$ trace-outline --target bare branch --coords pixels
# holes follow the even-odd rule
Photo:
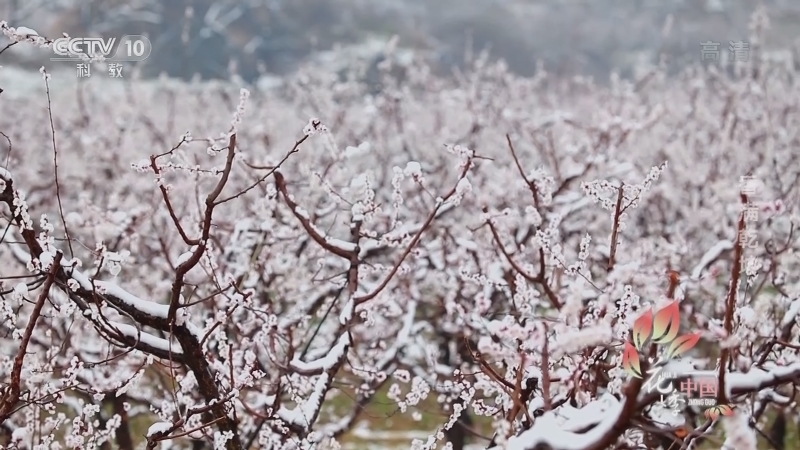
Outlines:
[[[9,385],[0,401],[0,424],[4,423],[10,416],[18,402],[20,397],[21,374],[24,361],[32,335],[40,316],[46,300],[50,292],[50,289],[54,282],[61,262],[62,255],[59,251],[55,256],[48,271],[46,279],[41,291],[36,302],[23,335],[21,343],[13,362]]]

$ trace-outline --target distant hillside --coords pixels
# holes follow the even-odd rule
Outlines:
[[[675,68],[701,59],[700,42],[709,41],[721,42],[724,50],[729,40],[746,41],[749,17],[761,0],[608,0],[601,2],[589,0],[408,0],[401,2],[382,0],[257,0],[240,1],[198,0],[175,1],[69,0],[44,5],[23,0],[0,2],[0,17],[13,25],[29,26],[48,36],[58,36],[64,31],[74,36],[97,35],[108,37],[126,34],[148,34],[155,48],[144,69],[149,77],[164,72],[176,77],[226,78],[233,67],[246,80],[254,80],[261,71],[282,74],[292,71],[303,60],[339,45],[357,46],[372,39],[386,40],[397,33],[401,46],[426,50],[443,69],[460,64],[470,47],[476,51],[490,47],[493,56],[505,58],[514,72],[531,74],[541,59],[551,72],[576,73],[605,77],[615,67],[627,72],[639,61],[655,62],[660,51],[668,55]],[[800,36],[800,2],[793,0],[771,0],[765,2],[771,21],[767,44],[776,48],[796,45]],[[41,54],[14,52],[3,55],[3,64],[27,64],[35,68],[48,58]],[[672,19],[671,31],[665,38],[661,32],[670,15]]]

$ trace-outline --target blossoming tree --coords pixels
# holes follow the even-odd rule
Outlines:
[[[754,449],[768,413],[797,417],[793,388],[800,374],[796,320],[800,307],[796,230],[799,166],[795,164],[800,126],[800,84],[794,66],[758,57],[725,71],[696,67],[672,77],[656,66],[630,82],[613,75],[607,87],[585,79],[559,80],[542,71],[533,79],[520,78],[482,56],[469,71],[447,79],[433,76],[422,61],[396,61],[388,49],[381,91],[375,95],[354,73],[332,75],[309,65],[275,91],[235,89],[226,84],[119,81],[118,90],[99,89],[88,79],[75,89],[54,89],[52,76],[43,67],[40,91],[21,94],[10,84],[0,96],[2,230],[0,234],[2,337],[0,420],[7,448],[276,448],[337,448],[379,392],[385,392],[399,413],[417,417],[422,404],[439,404],[441,418],[428,438],[407,443],[413,450],[454,444],[456,428],[487,448],[529,449],[688,448],[723,428],[725,448]],[[675,305],[679,325],[698,338],[694,348],[663,366],[677,382],[698,374],[716,379],[718,403],[732,406],[732,414],[707,417],[691,406],[675,412],[659,403],[660,395],[623,369],[626,342],[637,342],[634,324],[645,311]],[[47,47],[51,42],[29,29],[0,26],[9,39]],[[644,335],[637,370],[644,375],[654,359]],[[468,424],[489,423],[488,432]]]

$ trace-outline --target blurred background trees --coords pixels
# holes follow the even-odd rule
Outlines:
[[[228,78],[233,71],[249,82],[264,72],[279,76],[290,72],[304,61],[331,49],[348,47],[357,53],[379,54],[371,42],[399,35],[399,46],[424,51],[441,71],[463,63],[467,53],[489,48],[493,57],[506,59],[512,71],[522,75],[532,75],[540,59],[549,71],[561,74],[579,74],[605,78],[611,69],[629,73],[640,63],[657,63],[659,52],[666,54],[672,70],[701,60],[700,41],[723,42],[748,40],[746,31],[751,12],[763,3],[772,20],[766,43],[773,48],[796,48],[800,30],[800,3],[787,0],[647,0],[632,2],[625,0],[592,1],[588,0],[410,0],[399,2],[380,0],[183,0],[165,2],[153,0],[47,0],[1,0],[0,15],[13,26],[27,25],[48,36],[60,36],[64,31],[73,36],[117,36],[125,34],[148,34],[154,49],[143,70],[148,77],[162,73],[186,79],[198,74],[203,78]],[[47,55],[15,52],[15,62],[37,68]],[[330,59],[346,64],[336,53]]]

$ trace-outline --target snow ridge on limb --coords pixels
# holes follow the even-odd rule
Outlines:
[[[211,368],[203,353],[202,347],[195,328],[186,324],[178,325],[169,320],[169,309],[165,317],[164,310],[155,303],[139,299],[113,284],[108,283],[103,285],[110,293],[101,293],[88,277],[83,276],[79,271],[71,273],[63,264],[55,272],[56,285],[69,295],[96,326],[101,322],[94,314],[89,305],[99,305],[104,301],[127,314],[136,321],[138,325],[150,327],[175,336],[180,346],[176,352],[172,353],[171,344],[161,339],[141,334],[140,330],[125,324],[114,324],[98,327],[101,333],[111,337],[117,342],[163,358],[185,363],[195,375],[202,395],[209,401],[218,401],[220,393]],[[27,206],[15,188],[13,179],[10,172],[6,170],[0,174],[6,187],[0,195],[0,201],[5,202],[14,215],[13,219],[20,229],[20,233],[31,255],[35,255],[41,261],[46,253],[37,239],[31,226],[26,224]],[[218,403],[211,408],[220,419],[219,428],[224,433],[233,433],[228,445],[229,450],[241,450],[241,446],[235,423],[228,418],[224,404]],[[79,288],[74,290],[70,288],[70,279],[78,282]]]
[[[619,429],[619,424],[627,421],[630,416],[625,410],[629,396],[619,400],[612,396],[608,395],[595,400],[572,413],[564,421],[557,410],[549,412],[537,418],[533,426],[520,434],[509,438],[507,449],[520,450],[533,450],[539,445],[545,445],[554,450],[572,450],[603,449],[616,439],[615,435]],[[755,368],[745,373],[733,372],[727,373],[726,386],[726,395],[730,397],[742,397],[792,380],[800,375],[800,363],[795,363],[785,366],[777,366],[767,370]],[[673,360],[662,369],[668,373],[690,373],[693,378],[717,377],[717,372],[712,370],[698,371],[691,364]],[[660,393],[635,392],[633,404],[635,410],[643,410],[657,401]],[[686,379],[681,377],[669,377],[675,380]],[[490,450],[499,450],[503,447],[497,446]]]

